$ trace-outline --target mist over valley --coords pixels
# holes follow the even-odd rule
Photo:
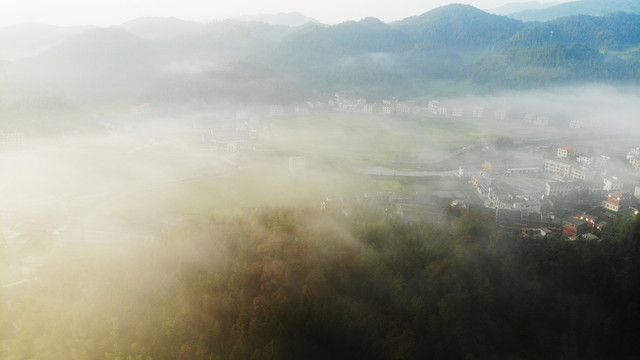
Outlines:
[[[640,15],[633,3],[585,0],[558,4],[520,3],[484,11],[470,5],[452,4],[389,24],[372,17],[328,26],[299,13],[246,16],[210,22],[144,16],[112,27],[25,24],[0,27],[0,296],[0,357],[6,359],[150,359],[437,358],[635,358],[640,352],[636,339],[640,336],[640,217]]]

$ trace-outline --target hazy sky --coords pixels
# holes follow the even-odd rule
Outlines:
[[[216,20],[239,15],[298,11],[325,23],[332,24],[350,20],[359,20],[368,16],[377,17],[386,22],[420,14],[437,7],[457,1],[445,0],[398,0],[394,1],[384,0],[322,0],[224,0],[100,0],[0,0],[0,26],[28,22],[36,22],[57,25],[118,25],[125,21],[142,16],[150,16],[175,17],[188,20]],[[494,8],[509,2],[523,2],[528,0],[467,0],[458,2],[470,4],[482,9]],[[541,0],[541,2],[549,2],[553,0]]]

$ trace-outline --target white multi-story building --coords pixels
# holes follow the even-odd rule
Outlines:
[[[557,149],[557,157],[560,158],[571,158],[575,156],[575,151],[573,148],[569,147],[561,147]]]
[[[608,163],[610,159],[610,157],[606,155],[601,155],[601,156],[595,159],[595,164],[600,167],[605,167]]]
[[[547,116],[539,116],[533,122],[534,125],[538,127],[548,127],[549,123],[549,117]]]
[[[236,111],[235,115],[235,119],[239,121],[245,121],[249,120],[249,115],[247,111],[241,110],[240,111]]]
[[[282,105],[271,105],[270,108],[270,115],[275,116],[283,115],[284,113],[284,109]]]
[[[564,160],[546,159],[544,165],[544,170],[545,172],[556,176],[565,179],[570,177],[571,173],[571,165],[569,161]]]
[[[623,179],[621,179],[615,176],[611,176],[604,179],[604,183],[603,190],[606,191],[618,191],[623,189],[624,182]]]
[[[0,133],[0,144],[23,145],[25,137],[23,132],[13,132],[11,133]]]
[[[430,113],[436,114],[437,113],[439,108],[440,108],[440,102],[435,100],[433,100],[428,103],[428,109]]]
[[[527,213],[540,213],[541,209],[541,200],[528,197],[523,198],[518,198],[512,201],[512,209],[521,211]]]
[[[480,189],[481,188],[488,188],[491,184],[492,180],[491,179],[491,175],[485,170],[484,170],[480,172],[481,173],[471,175],[471,183],[472,187]]]
[[[566,196],[579,189],[579,185],[573,181],[549,181],[545,183],[545,195],[555,197],[562,197]]]
[[[594,161],[593,157],[583,156],[580,156],[576,157],[576,162],[580,163],[580,164],[588,166],[592,165]]]
[[[590,180],[594,179],[596,174],[595,170],[591,169],[591,168],[579,165],[575,165],[571,167],[571,171],[570,178],[572,180]]]
[[[305,115],[309,114],[309,108],[306,106],[297,106],[294,108],[294,112],[297,114],[300,114]]]
[[[506,173],[507,176],[533,176],[538,175],[540,170],[539,167],[523,167],[519,168],[507,168]]]
[[[293,174],[297,174],[301,173],[305,170],[306,166],[306,160],[304,157],[298,156],[297,157],[293,157],[289,158],[289,171]]]
[[[632,196],[629,191],[624,191],[622,192],[609,193],[608,198],[603,204],[605,208],[612,211],[617,212],[631,205]]]
[[[579,190],[585,191],[591,194],[600,193],[604,192],[603,191],[603,187],[601,183],[595,180],[590,180],[592,181],[581,181],[579,185],[580,186]]]
[[[409,105],[405,103],[400,102],[396,104],[396,110],[395,108],[396,113],[403,114],[409,114],[411,111],[411,109]]]
[[[582,120],[580,119],[571,119],[569,123],[569,128],[573,129],[577,129],[582,128],[584,124]]]
[[[501,194],[494,191],[494,189],[489,189],[489,198],[491,202],[490,207],[497,209],[502,209],[517,210],[526,213],[540,213],[541,209],[541,200],[528,196],[511,196],[507,194]]]
[[[474,176],[480,176],[484,173],[486,173],[486,170],[482,167],[479,166],[475,167],[464,167],[460,166],[458,170],[457,177],[466,179],[470,179]]]

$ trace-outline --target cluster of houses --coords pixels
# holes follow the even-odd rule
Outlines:
[[[637,147],[632,149],[628,153],[626,157],[626,158],[629,162],[629,163],[636,171],[640,171],[640,146]]]
[[[0,132],[0,145],[23,145],[25,141],[25,137],[24,133],[20,132],[7,132],[9,133]]]
[[[549,125],[549,117],[545,115],[535,115],[532,113],[527,113],[523,119],[524,122],[532,125],[538,127],[548,127]]]
[[[348,217],[353,208],[359,206],[369,206],[383,209],[388,214],[410,221],[426,221],[432,223],[441,223],[446,217],[446,210],[449,206],[453,198],[456,206],[463,207],[467,207],[464,194],[460,191],[433,190],[431,191],[421,191],[381,192],[349,197],[333,198],[328,197],[321,201],[319,207],[321,211],[326,211],[341,212]]]
[[[638,177],[633,171],[638,169],[630,162],[631,166],[622,171],[623,175],[613,175],[609,163],[611,157],[605,156],[594,157],[582,156],[570,147],[558,147],[555,157],[542,160],[536,157],[525,154],[503,154],[492,159],[484,161],[483,166],[468,168],[460,167],[457,175],[467,180],[475,188],[485,207],[494,209],[496,221],[502,226],[515,230],[520,228],[524,233],[537,235],[557,232],[568,238],[594,238],[601,232],[604,225],[617,217],[637,215],[640,192]],[[543,204],[573,196],[586,196],[600,200],[600,204],[584,211],[577,211],[566,218],[557,218],[551,211],[543,212]],[[640,147],[629,152],[628,159],[635,159],[640,153]],[[625,181],[625,176],[629,177],[631,181]]]
[[[461,104],[453,102],[452,103],[436,100],[429,101],[427,106],[410,104],[394,98],[385,99],[378,102],[371,102],[364,98],[353,98],[337,93],[326,102],[315,100],[297,104],[293,108],[293,112],[297,114],[307,114],[311,111],[318,110],[329,110],[338,112],[375,113],[390,115],[421,114],[430,114],[442,117],[457,118],[465,117],[480,118],[492,118],[496,120],[504,120],[509,117],[506,109],[498,107],[492,109],[477,105],[470,108],[465,108]],[[550,123],[549,115],[527,113],[521,120],[526,124],[537,127],[548,127]],[[584,120],[577,118],[573,118],[563,125],[573,129],[578,129],[584,127]],[[287,109],[282,105],[271,105],[269,114],[275,116],[287,113]]]
[[[327,101],[308,101],[295,105],[290,109],[280,104],[273,104],[269,106],[268,114],[272,116],[277,116],[292,112],[298,114],[307,114],[311,111],[320,110],[327,110],[339,112],[345,112],[364,113],[371,114],[376,113],[390,115],[394,114],[399,115],[425,113],[439,116],[456,118],[465,116],[469,116],[475,118],[483,118],[486,116],[492,116],[497,120],[503,120],[507,118],[507,114],[506,110],[502,108],[498,108],[491,110],[478,106],[468,109],[462,107],[458,105],[446,104],[437,100],[432,100],[425,106],[416,105],[401,101],[396,98],[391,98],[376,102],[371,102],[364,98],[351,98],[337,93]]]
[[[260,138],[269,137],[271,130],[270,126],[263,124],[259,116],[253,115],[246,111],[241,110],[236,112],[233,119],[221,121],[217,121],[213,123],[201,124],[196,131],[198,135],[197,143],[200,148],[204,150],[233,153],[244,150],[253,150],[257,142]],[[282,113],[282,108],[275,107],[270,110],[275,113]]]
[[[326,102],[315,100],[297,104],[293,108],[293,112],[297,114],[307,114],[311,111],[318,110],[329,110],[338,112],[375,113],[390,115],[423,114],[432,114],[440,117],[459,118],[463,117],[482,118],[492,118],[496,120],[504,120],[509,117],[506,109],[499,107],[490,109],[485,107],[476,105],[471,108],[466,108],[455,102],[450,103],[437,100],[432,100],[428,102],[427,106],[410,104],[394,98],[385,99],[378,102],[371,102],[364,98],[353,98],[337,93]],[[549,115],[528,113],[520,120],[524,123],[536,127],[550,127],[550,120]],[[572,118],[562,125],[571,129],[579,129],[584,127],[584,120],[579,118]],[[270,105],[269,114],[273,116],[283,115],[289,111],[282,105]]]
[[[336,94],[334,97],[325,102],[319,101],[307,101],[300,104],[296,104],[293,108],[293,112],[297,114],[307,114],[311,111],[320,110],[328,110],[338,112],[348,112],[372,114],[377,113],[390,115],[391,114],[407,114],[420,112],[426,109],[423,107],[413,106],[405,102],[401,102],[394,98],[383,100],[379,102],[370,102],[366,99],[362,98],[353,99]],[[270,116],[283,115],[286,111],[282,105],[270,105]],[[274,112],[273,109],[280,109],[283,110]]]

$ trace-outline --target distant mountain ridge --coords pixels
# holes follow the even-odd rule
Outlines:
[[[300,26],[309,23],[319,23],[318,21],[312,18],[306,16],[298,12],[292,12],[288,13],[268,14],[245,15],[237,16],[229,19],[233,20],[249,22],[260,22],[271,25],[292,26]]]
[[[181,36],[197,35],[206,31],[206,25],[202,23],[174,18],[145,17],[128,21],[120,25],[120,27],[137,36],[147,39],[156,40],[169,39]]]
[[[567,46],[578,43],[600,51],[616,50],[620,51],[635,47],[640,43],[640,16],[621,13],[598,17],[586,15],[576,15],[543,23],[520,32],[506,42],[511,45],[526,46],[538,46],[556,44]]]
[[[514,34],[524,28],[522,22],[504,16],[500,16],[487,13],[470,5],[453,4],[435,9],[419,16],[407,18],[391,24],[393,28],[397,29],[410,35],[419,43],[427,42],[434,45],[450,47],[463,46],[480,46],[507,39]]]
[[[8,83],[36,89],[45,93],[101,99],[127,94],[129,100],[170,102],[196,98],[205,101],[251,101],[288,102],[299,101],[316,95],[344,90],[363,97],[382,98],[387,96],[414,97],[432,89],[434,81],[468,85],[480,89],[544,86],[558,83],[601,82],[640,84],[640,15],[621,13],[599,17],[579,15],[542,23],[522,21],[487,13],[471,6],[458,4],[437,8],[422,15],[387,24],[373,17],[332,26],[310,23],[298,27],[269,25],[261,22],[221,21],[204,24],[171,18],[144,18],[125,23],[120,27],[95,29],[76,34],[32,59],[2,64]]]
[[[25,71],[29,78],[46,79],[46,83],[53,84],[66,95],[99,96],[120,96],[131,95],[145,87],[145,83],[151,84],[154,74],[154,64],[156,60],[157,53],[150,43],[118,27],[93,29],[71,36],[58,45],[47,50],[39,56],[31,58],[19,63],[19,67]],[[76,89],[77,93],[73,93],[72,89]]]
[[[485,11],[492,14],[501,15],[507,15],[517,13],[528,10],[539,10],[560,4],[557,2],[548,2],[530,1],[527,2],[509,3],[496,8],[489,9],[485,9]]]
[[[0,60],[17,60],[37,55],[49,48],[58,44],[70,36],[94,28],[93,26],[75,26],[65,27],[33,23],[24,23],[24,24],[8,26],[0,28]]]
[[[601,17],[582,15],[571,16],[540,24],[520,32],[507,41],[497,44],[495,50],[476,62],[471,69],[470,75],[475,82],[496,84],[510,86],[520,86],[526,84],[544,84],[598,81],[630,81],[636,84],[640,82],[640,58],[636,50],[640,48],[640,15],[619,13]]]
[[[548,21],[563,17],[575,15],[582,15],[601,16],[613,13],[624,12],[634,14],[640,14],[640,1],[636,0],[581,0],[563,3],[542,9],[532,9],[514,13],[508,14],[509,17],[524,21]]]

